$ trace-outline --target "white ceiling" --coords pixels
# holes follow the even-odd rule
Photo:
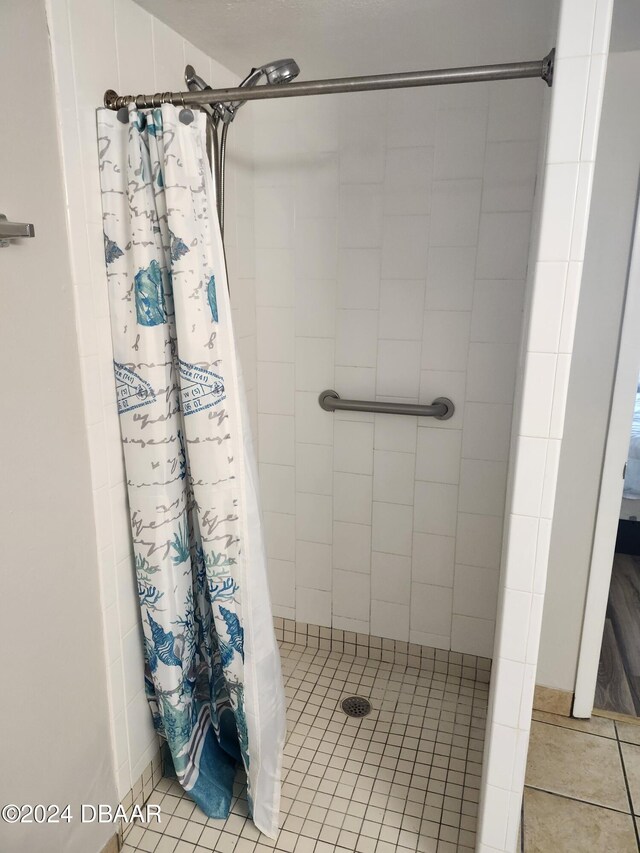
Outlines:
[[[293,56],[301,67],[300,80],[340,76],[404,71],[542,58],[553,45],[557,13],[557,0],[136,0],[146,9],[229,69],[242,76],[252,67],[277,58]]]

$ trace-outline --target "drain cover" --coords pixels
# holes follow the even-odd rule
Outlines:
[[[341,704],[342,709],[348,716],[353,717],[360,718],[368,715],[372,710],[370,702],[365,698],[358,696],[352,696],[343,700]]]

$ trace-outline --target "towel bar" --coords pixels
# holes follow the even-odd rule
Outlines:
[[[0,247],[5,247],[9,245],[9,240],[15,238],[27,238],[35,236],[35,230],[33,224],[27,223],[17,223],[9,221],[4,214],[0,214]]]

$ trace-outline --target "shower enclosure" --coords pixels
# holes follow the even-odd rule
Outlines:
[[[245,100],[263,100],[251,110],[257,144],[252,153],[255,235],[255,354],[244,351],[244,367],[252,387],[271,591],[291,690],[316,670],[327,684],[333,671],[351,670],[343,686],[363,693],[345,703],[373,712],[352,735],[340,709],[326,708],[330,727],[350,755],[344,769],[354,777],[346,796],[385,794],[378,825],[360,817],[317,830],[356,849],[361,831],[385,835],[395,824],[394,800],[404,816],[387,841],[414,849],[425,835],[440,851],[474,849],[491,652],[493,643],[511,418],[544,90],[537,78],[552,83],[553,51],[540,61],[293,84],[300,68],[292,58],[254,68],[237,88],[215,90],[189,64],[184,75],[190,92],[135,96],[137,108],[165,102],[205,108],[219,219],[223,223],[229,128]],[[283,779],[297,778],[302,789],[312,789],[318,776],[328,782],[319,758],[290,748]],[[381,747],[382,775],[375,771],[375,745],[408,724],[415,736],[415,754],[404,740]],[[310,725],[309,740],[323,740],[323,728],[302,712],[290,732],[290,746]],[[232,263],[246,264],[239,223],[227,240]],[[118,110],[133,98],[108,91],[104,104]],[[240,310],[250,310],[240,276],[236,285]],[[356,759],[358,739],[372,738],[362,762]],[[328,694],[309,686],[311,703],[322,705]],[[522,127],[523,101],[531,118]]]
[[[447,730],[451,703],[460,710],[469,699],[467,683],[455,701],[444,684],[449,678],[470,681],[482,704],[488,657],[493,654],[510,433],[528,258],[531,245],[529,293],[569,295],[579,287],[580,222],[588,210],[588,167],[597,130],[597,91],[606,59],[607,2],[563,5],[556,80],[551,91],[534,79],[279,98],[237,112],[227,158],[225,247],[232,291],[231,303],[258,453],[272,602],[284,651],[286,679],[297,694],[290,710],[296,748],[312,711],[321,722],[338,709],[343,690],[368,695],[376,712],[386,714],[439,689],[445,741],[462,735]],[[128,0],[51,5],[52,52],[59,79],[63,156],[69,176],[82,164],[82,181],[68,181],[72,250],[106,627],[116,780],[123,799],[156,755],[142,686],[124,483],[116,433],[104,281],[94,108],[118,79],[120,92],[176,92],[187,60],[201,74],[203,83],[230,88],[220,101],[257,100],[301,85],[237,87],[238,77],[261,52],[227,39],[237,8],[215,23],[221,42],[165,2],[153,8],[166,24]],[[539,335],[528,340],[524,368],[537,371],[524,390],[526,421],[517,420],[513,456],[518,476],[507,504],[512,515],[502,581],[505,618],[498,624],[489,764],[482,813],[489,816],[482,839],[491,849],[512,850],[517,824],[561,416],[551,426],[534,414],[549,411],[552,395],[530,404],[532,389],[554,387],[553,404],[562,403],[562,377],[554,381],[558,344]],[[326,53],[337,74],[385,73],[383,56],[393,55],[393,68],[449,67],[545,55],[556,39],[554,2],[512,4],[500,30],[478,8],[442,7],[426,27],[406,17],[385,28],[385,52],[355,50],[352,28],[328,30],[302,51],[281,41],[282,9],[271,7],[271,20],[259,17],[265,43],[284,57],[294,52],[308,77],[327,75]],[[456,405],[448,421],[375,412],[323,411],[317,397],[331,388],[344,400],[429,406],[442,395]],[[390,760],[403,773],[405,756],[382,756],[374,744],[366,763],[384,769],[374,784],[399,784],[396,800],[415,804],[401,781],[385,778]],[[570,122],[573,146],[553,134],[547,155],[545,101]],[[545,189],[539,252],[531,238],[534,187]],[[176,32],[216,48],[236,73],[214,61]],[[589,92],[587,124],[573,86],[576,74]],[[341,742],[326,764],[318,749],[319,763],[334,773],[346,745]],[[543,302],[559,328],[562,306]],[[378,724],[370,715],[355,723],[368,733]],[[361,20],[360,35],[372,39],[372,19]],[[358,761],[362,740],[349,747],[349,760]],[[534,333],[541,308],[539,298],[530,316]],[[395,6],[380,7],[382,17],[396,14]]]

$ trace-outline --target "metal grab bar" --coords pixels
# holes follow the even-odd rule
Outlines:
[[[336,391],[328,389],[320,393],[318,400],[321,408],[326,411],[334,411],[338,410],[396,414],[432,417],[441,420],[446,420],[453,416],[455,409],[453,402],[449,398],[443,397],[437,398],[429,405],[397,403],[393,402],[363,401],[342,399]]]

